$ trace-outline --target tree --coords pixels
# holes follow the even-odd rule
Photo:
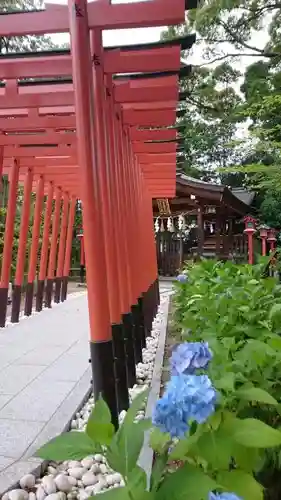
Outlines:
[[[52,40],[50,36],[46,36],[28,35],[29,36],[11,37],[0,37],[0,54],[19,52],[41,51],[59,48]],[[0,13],[27,10],[37,10],[43,7],[43,0],[1,0],[0,5]]]
[[[182,150],[178,160],[181,167],[190,175],[207,180],[216,180],[220,178],[214,169],[224,167],[238,161],[239,149],[231,144],[237,128],[237,124],[243,119],[237,111],[242,101],[234,87],[241,76],[240,72],[232,68],[228,63],[225,62],[214,68],[198,66],[192,67],[192,74],[180,81],[181,91],[184,98],[181,102],[178,123],[183,139]],[[170,28],[162,34],[162,39],[168,39],[180,36],[188,30],[188,25]],[[230,174],[227,180],[230,185],[235,180],[234,184],[237,185],[237,177]],[[189,55],[184,53],[185,58]]]
[[[217,61],[221,61],[230,58],[234,59],[241,56],[266,58],[276,65],[280,63],[281,49],[280,33],[281,27],[281,2],[277,0],[202,0],[196,10],[191,10],[188,15],[188,22],[183,29],[187,31],[194,29],[199,34],[197,43],[205,44],[204,55],[206,60],[209,64]],[[259,37],[259,45],[253,42],[253,32],[264,31],[268,36],[268,40],[264,37]]]

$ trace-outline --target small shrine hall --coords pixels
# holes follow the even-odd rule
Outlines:
[[[247,237],[244,231],[244,216],[249,213],[254,194],[243,189],[231,189],[226,186],[202,181],[188,176],[182,172],[178,171],[176,177],[176,196],[169,200],[153,200],[153,205],[159,274],[166,276],[175,276],[185,261],[198,257],[211,258],[215,257],[222,260],[233,259],[237,261],[247,261]]]
[[[18,322],[23,291],[25,299],[24,311],[27,316],[33,313],[34,299],[36,311],[67,299],[67,291],[76,203],[81,201],[90,329],[90,352],[95,396],[102,395],[110,407],[113,422],[118,427],[118,413],[129,406],[128,388],[136,382],[136,364],[142,360],[142,352],[159,304],[159,290],[153,216],[153,199],[174,199],[176,192],[176,159],[179,136],[177,129],[177,116],[184,105],[185,95],[180,93],[180,78],[188,76],[193,68],[180,62],[184,52],[191,48],[195,40],[194,34],[171,41],[129,46],[104,48],[102,41],[103,30],[176,25],[183,23],[187,9],[196,8],[196,0],[151,0],[114,4],[109,0],[68,0],[68,5],[46,4],[43,10],[0,14],[0,37],[70,33],[70,49],[35,53],[1,54],[0,61],[0,174],[8,177],[9,187],[0,280],[0,326],[4,327],[6,323],[9,282],[13,285],[11,322]],[[14,229],[19,186],[24,190],[15,269],[12,270],[12,250],[15,240]],[[27,249],[27,234],[32,230],[31,246]],[[33,213],[32,228],[28,224]],[[23,278],[27,267],[27,282]]]

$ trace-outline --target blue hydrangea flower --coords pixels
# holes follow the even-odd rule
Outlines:
[[[187,275],[182,273],[180,274],[176,277],[176,280],[183,283],[187,281]]]
[[[172,376],[166,387],[164,394],[158,401],[154,410],[152,421],[154,425],[158,427],[163,432],[167,432],[173,437],[183,437],[185,433],[189,430],[189,422],[194,421],[201,423],[205,422],[208,418],[215,410],[216,392],[208,376],[206,375],[186,375],[182,374],[178,376]]]
[[[213,356],[212,352],[210,351],[209,346],[207,342],[184,342],[175,348],[170,359],[171,373],[173,375],[188,374],[192,374],[196,369],[201,368],[207,368],[208,364]]]
[[[216,494],[211,492],[210,494],[209,492],[209,500],[243,500],[242,498],[233,493],[226,493]]]

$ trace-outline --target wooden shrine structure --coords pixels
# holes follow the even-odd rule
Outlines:
[[[247,236],[243,233],[244,227],[243,217],[249,212],[249,206],[252,200],[252,194],[244,191],[232,190],[225,186],[202,181],[190,177],[178,171],[176,185],[176,195],[173,199],[164,201],[153,200],[159,275],[175,276],[184,261],[198,256],[217,258],[225,260],[231,258],[240,261],[247,261]]]
[[[102,45],[102,30],[107,29],[174,25],[184,22],[186,9],[197,7],[194,0],[152,0],[123,4],[111,4],[110,0],[69,0],[67,5],[46,4],[45,10],[0,15],[0,36],[4,37],[70,32],[71,50],[36,53],[1,55],[0,60],[0,78],[3,82],[0,91],[0,171],[9,177],[9,192],[0,279],[0,327],[5,325],[18,186],[23,185],[24,193],[12,305],[12,322],[18,321],[30,211],[34,210],[31,247],[28,256],[28,279],[24,314],[31,315],[34,293],[37,312],[42,309],[44,293],[47,307],[51,307],[55,283],[54,301],[66,300],[76,199],[81,199],[83,211],[83,229],[91,337],[90,345],[94,392],[96,396],[102,394],[110,407],[114,424],[118,427],[118,413],[129,406],[128,390],[136,381],[135,364],[142,360],[142,351],[159,303],[158,277],[153,224],[152,199],[174,198],[176,190],[176,155],[178,135],[175,127],[178,101],[185,98],[179,92],[179,78],[190,73],[191,67],[181,66],[181,51],[191,47],[196,37],[190,36],[170,42],[104,49]],[[44,224],[42,242],[39,247],[39,236],[42,219]],[[31,207],[31,192],[36,194],[34,207]]]

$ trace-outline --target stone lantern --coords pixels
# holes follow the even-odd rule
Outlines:
[[[252,265],[254,263],[254,259],[253,238],[254,233],[255,235],[256,229],[256,220],[252,217],[247,215],[244,219],[245,227],[244,232],[247,236],[248,240],[248,263]]]

